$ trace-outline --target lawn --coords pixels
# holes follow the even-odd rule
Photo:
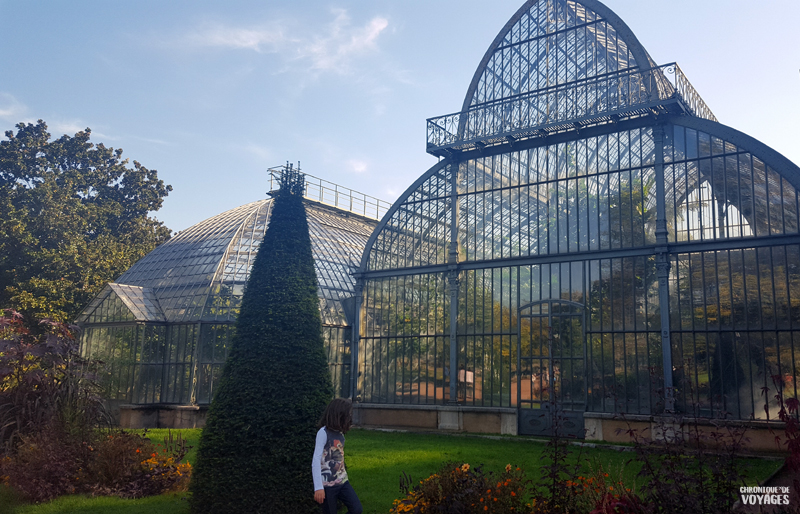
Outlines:
[[[507,463],[526,469],[530,478],[536,478],[545,446],[543,442],[519,437],[485,438],[460,435],[430,434],[373,431],[354,429],[347,435],[347,463],[350,479],[364,506],[366,513],[387,513],[393,500],[399,497],[399,476],[404,472],[417,480],[427,477],[447,461],[467,462],[473,466],[482,465],[485,470],[499,472]],[[137,500],[123,500],[115,498],[92,498],[81,496],[68,496],[42,505],[22,505],[13,501],[7,491],[0,489],[0,514],[45,514],[68,513],[97,514],[188,514],[188,502],[184,499],[186,494],[168,495]],[[633,453],[602,446],[581,449],[581,459],[589,459],[621,474],[626,484],[633,484],[639,467],[636,463],[627,463],[634,457]],[[774,460],[747,459],[751,484],[764,479],[781,464]],[[188,462],[194,462],[200,429],[179,431],[194,448],[187,456]],[[150,430],[147,436],[160,443],[168,430]],[[573,459],[578,456],[579,449],[574,447]]]

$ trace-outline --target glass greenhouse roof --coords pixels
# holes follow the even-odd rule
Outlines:
[[[133,266],[114,283],[109,284],[78,319],[78,323],[100,323],[126,321],[186,322],[199,321],[230,321],[235,320],[253,260],[265,233],[273,200],[268,199],[247,204],[210,218],[183,231],[147,255]],[[378,221],[357,214],[309,200],[305,200],[311,240],[319,286],[323,324],[347,325],[341,301],[353,294],[354,280],[350,272],[356,269],[367,241]]]
[[[428,119],[427,144],[429,153],[445,157],[449,152],[479,149],[489,146],[609,124],[659,113],[680,113],[716,121],[714,115],[690,83],[676,63],[657,66],[624,22],[599,2],[588,0],[541,0],[526,3],[509,22],[487,52],[476,72],[460,112]]]

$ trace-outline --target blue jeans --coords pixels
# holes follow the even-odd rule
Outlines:
[[[357,495],[348,481],[340,485],[329,487],[324,487],[325,495],[325,499],[322,505],[322,514],[337,514],[337,499],[341,501],[348,509],[348,514],[361,514],[363,509]]]

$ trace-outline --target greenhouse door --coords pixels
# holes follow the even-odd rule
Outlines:
[[[544,300],[522,306],[518,311],[517,384],[518,414],[518,434],[523,435],[553,436],[557,429],[560,436],[584,438],[583,414],[586,407],[587,390],[586,375],[586,348],[584,324],[584,305],[564,300]]]

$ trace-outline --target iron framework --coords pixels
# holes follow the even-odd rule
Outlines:
[[[585,410],[599,412],[650,414],[671,410],[742,419],[775,417],[774,406],[762,397],[762,387],[782,387],[786,396],[795,396],[800,330],[800,168],[753,138],[720,124],[675,63],[657,66],[624,22],[597,0],[528,0],[498,34],[477,69],[460,112],[427,120],[428,152],[445,158],[418,179],[388,211],[369,240],[358,272],[360,330],[357,336],[358,395],[363,402],[522,407],[522,390],[532,388],[530,373],[522,364],[548,360],[548,349],[523,344],[533,327],[523,328],[520,306],[560,303],[583,306],[582,332],[585,343]],[[576,383],[574,376],[561,376],[562,383]],[[558,389],[558,379],[551,375],[548,382]]]
[[[427,119],[427,151],[434,155],[446,155],[451,152],[480,148],[568,131],[578,131],[591,126],[613,124],[623,120],[669,112],[685,113],[716,121],[715,117],[675,62],[646,70],[632,69],[612,72],[554,85],[506,98],[498,99],[471,106],[468,111]]]

